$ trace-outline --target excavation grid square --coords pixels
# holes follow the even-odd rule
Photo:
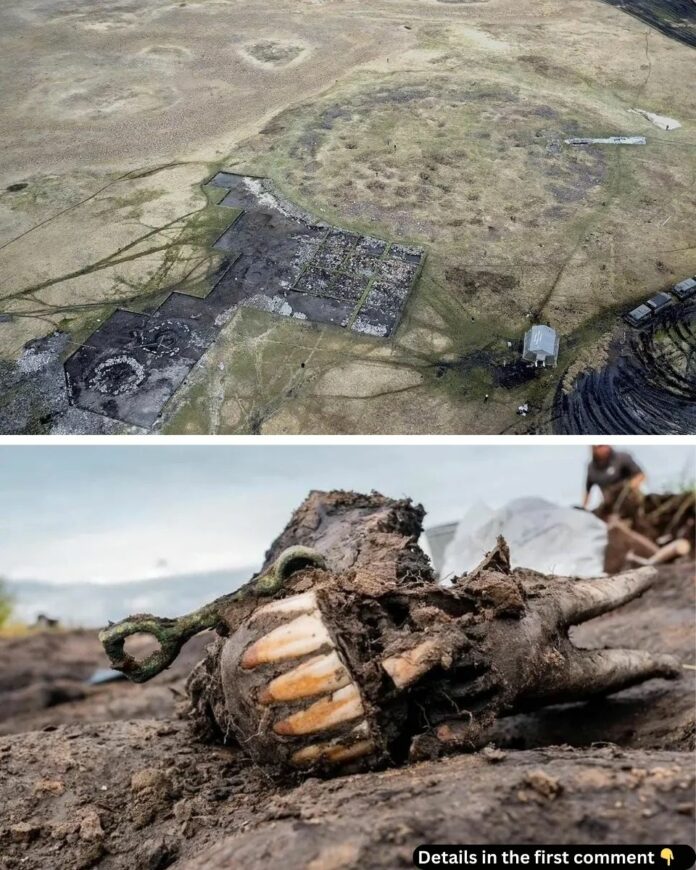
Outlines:
[[[323,269],[310,268],[299,279],[294,289],[300,292],[304,292],[319,296],[324,296],[329,295],[329,290],[334,280],[334,273],[328,271]]]
[[[379,265],[379,261],[372,257],[354,252],[347,258],[341,270],[351,274],[357,274],[369,279],[374,275]]]

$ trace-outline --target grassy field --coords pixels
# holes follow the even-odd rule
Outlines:
[[[37,1],[2,10],[3,114],[10,146],[0,177],[0,359],[13,366],[26,343],[59,329],[70,334],[65,356],[117,306],[151,311],[170,288],[205,293],[206,277],[217,261],[209,246],[229,217],[199,187],[219,167],[268,176],[288,198],[333,224],[425,247],[427,264],[393,341],[367,339],[250,310],[238,311],[167,408],[159,428],[164,432],[353,433],[479,433],[532,430],[547,410],[560,378],[597,362],[619,313],[671,282],[696,272],[693,219],[696,202],[696,100],[692,49],[600,0],[488,0],[458,4],[429,0],[319,0],[83,3]],[[562,334],[562,364],[530,381],[502,385],[525,329],[533,320],[549,323]],[[578,136],[645,135],[646,146],[572,148],[563,139]],[[631,110],[647,110],[679,120],[682,126],[665,132]],[[517,417],[517,406],[528,400],[531,416]]]

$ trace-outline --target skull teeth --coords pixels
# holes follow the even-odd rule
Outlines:
[[[327,654],[314,657],[273,680],[260,692],[258,699],[261,704],[270,704],[297,700],[319,694],[327,694],[347,686],[351,681],[349,674],[335,652]]]
[[[338,740],[310,745],[296,751],[290,758],[290,762],[296,767],[309,767],[322,761],[334,764],[338,764],[350,761],[372,753],[377,748],[374,742],[369,736],[369,730],[367,723],[363,721],[351,731],[348,736]]]
[[[439,657],[440,651],[438,644],[434,641],[428,640],[408,651],[387,658],[382,661],[382,665],[389,675],[397,688],[403,688],[411,684],[428,671]]]
[[[241,668],[250,669],[262,664],[294,658],[317,651],[324,645],[333,646],[325,626],[318,611],[300,616],[288,623],[280,626],[262,637],[246,649],[241,659]]]
[[[377,748],[365,718],[366,714],[359,689],[342,659],[326,627],[317,597],[313,591],[270,602],[256,610],[249,618],[250,630],[264,617],[274,619],[281,624],[256,639],[236,659],[236,680],[245,680],[242,673],[265,664],[278,675],[270,674],[268,682],[258,689],[258,677],[249,677],[248,689],[259,705],[258,714],[267,705],[292,704],[291,711],[277,711],[277,721],[271,726],[276,735],[292,738],[315,735],[322,741],[298,747],[291,740],[284,748],[290,763],[297,767],[310,767],[320,762],[338,765],[373,754]],[[290,659],[298,659],[283,673],[278,674],[277,664]],[[306,706],[295,703],[310,699]]]
[[[290,762],[296,766],[310,766],[323,760],[338,763],[362,756],[371,752],[376,748],[371,736],[367,722],[363,720],[346,735],[331,741],[308,745],[298,750],[290,757]]]
[[[317,600],[314,592],[307,592],[282,599],[276,600],[264,605],[256,610],[252,616],[252,621],[256,621],[258,618],[269,615],[282,615],[294,613],[311,613],[317,610]]]
[[[358,689],[354,682],[333,693],[330,697],[323,698],[305,709],[292,714],[286,718],[275,723],[272,729],[278,734],[284,736],[292,736],[303,735],[328,730],[336,726],[360,717],[365,713]]]

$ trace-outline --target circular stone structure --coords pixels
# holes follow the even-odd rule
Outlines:
[[[133,357],[125,354],[105,358],[97,363],[88,374],[86,381],[88,388],[105,395],[114,396],[128,395],[134,393],[145,379],[145,367]]]
[[[166,320],[161,322],[149,325],[143,329],[138,338],[140,346],[145,352],[158,356],[167,356],[172,357],[177,355],[182,345],[187,345],[191,338],[191,328],[185,323],[181,321]]]

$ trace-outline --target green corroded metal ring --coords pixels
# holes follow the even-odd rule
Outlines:
[[[99,633],[99,637],[113,668],[125,674],[131,681],[139,683],[146,682],[170,666],[177,657],[182,647],[190,638],[204,630],[215,628],[221,622],[223,612],[235,603],[255,598],[271,597],[282,590],[287,579],[296,572],[309,567],[326,568],[326,561],[318,551],[308,547],[294,546],[283,551],[269,570],[234,592],[221,597],[191,613],[177,618],[163,618],[148,614],[135,614],[108,626]],[[140,661],[125,651],[125,640],[134,634],[151,634],[157,641],[160,648]]]

